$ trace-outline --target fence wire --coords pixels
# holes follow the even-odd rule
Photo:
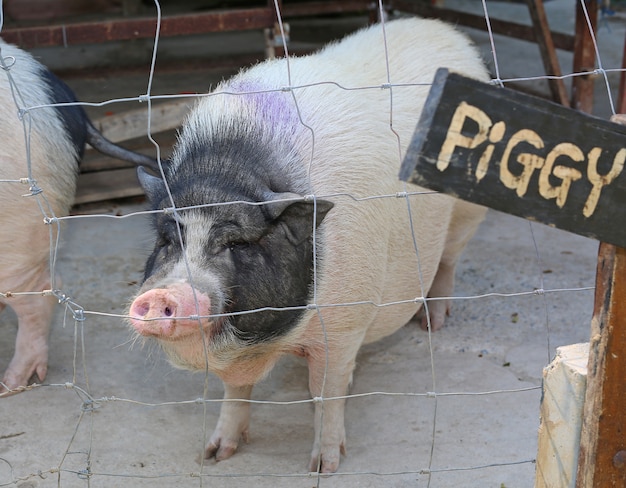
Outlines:
[[[208,360],[198,395],[167,401],[153,399],[167,395],[168,381],[175,378],[176,391],[192,391],[192,383],[181,390],[185,375],[170,372],[161,363],[157,351],[148,351],[148,357],[157,357],[152,365],[144,366],[164,376],[156,378],[148,371],[147,376],[166,385],[154,385],[157,394],[143,396],[138,385],[132,383],[144,374],[134,371],[128,373],[128,381],[123,385],[110,384],[101,378],[109,376],[102,369],[113,365],[97,363],[94,351],[103,346],[91,342],[96,327],[105,327],[118,332],[112,348],[128,350],[134,355],[145,355],[145,348],[132,348],[135,340],[120,332],[129,316],[119,311],[126,304],[117,302],[114,311],[91,308],[89,293],[107,293],[107,287],[112,284],[97,257],[89,265],[98,270],[99,280],[77,299],[70,290],[76,284],[57,281],[57,272],[64,273],[58,257],[59,247],[69,225],[76,229],[95,221],[109,233],[115,233],[120,222],[146,219],[155,215],[154,211],[132,210],[122,215],[104,213],[91,215],[55,215],[47,205],[45,195],[39,199],[43,224],[60,230],[50,233],[50,255],[51,289],[16,292],[0,289],[0,296],[10,307],[12,298],[23,296],[54,296],[63,310],[61,328],[55,326],[54,333],[73,334],[73,364],[58,366],[50,381],[21,388],[21,395],[0,399],[0,412],[5,420],[0,433],[0,486],[27,486],[21,483],[39,483],[43,486],[141,486],[161,482],[166,486],[172,483],[194,486],[211,486],[216,483],[236,482],[274,485],[284,478],[288,484],[303,479],[301,486],[340,486],[353,478],[367,486],[450,486],[436,476],[473,472],[480,473],[475,481],[470,481],[464,486],[491,486],[502,478],[502,470],[522,466],[534,470],[534,452],[524,452],[506,460],[499,455],[500,445],[494,445],[491,459],[477,459],[470,465],[456,462],[457,446],[452,446],[450,457],[446,457],[446,449],[450,448],[446,430],[454,428],[455,422],[450,423],[449,413],[442,417],[442,411],[448,407],[439,402],[457,398],[456,425],[467,422],[464,406],[471,412],[470,401],[484,402],[485,408],[502,396],[519,397],[520,403],[538,399],[541,388],[540,370],[553,356],[553,325],[562,311],[551,300],[564,294],[572,300],[588,300],[593,290],[593,281],[586,275],[577,286],[547,286],[544,251],[536,236],[540,226],[528,222],[525,234],[532,246],[532,270],[527,276],[533,276],[532,283],[521,282],[511,289],[497,283],[498,291],[484,289],[476,293],[446,297],[456,303],[487,303],[494,309],[506,308],[505,303],[517,303],[527,307],[538,306],[526,299],[539,300],[543,325],[535,331],[546,339],[542,358],[535,366],[537,373],[525,386],[478,390],[470,384],[456,391],[445,391],[441,386],[441,344],[430,330],[418,337],[417,332],[406,333],[403,337],[428,353],[428,371],[415,378],[411,392],[396,388],[393,367],[388,368],[386,381],[389,388],[369,391],[355,391],[343,396],[326,396],[322,385],[322,394],[312,398],[304,392],[299,399],[272,399],[273,395],[245,401],[260,408],[267,407],[282,412],[284,407],[308,406],[346,400],[357,402],[409,400],[412,408],[423,410],[427,427],[415,430],[408,438],[425,449],[413,449],[412,455],[401,460],[406,469],[394,469],[379,465],[350,464],[363,467],[357,470],[339,468],[337,473],[330,474],[306,473],[301,464],[288,468],[279,460],[263,457],[268,466],[264,470],[253,469],[231,472],[221,464],[217,473],[214,464],[204,460],[202,455],[212,428],[210,418],[216,418],[216,408],[225,403],[237,400],[215,398],[216,379],[209,373]],[[200,444],[189,450],[199,453],[196,468],[189,468],[189,462],[179,461],[185,468],[176,469],[176,451],[162,451],[163,445],[143,444],[144,455],[153,460],[151,466],[130,466],[122,461],[125,441],[135,436],[143,437],[146,433],[137,433],[132,427],[139,417],[154,417],[152,436],[189,438],[189,444],[199,439],[192,435],[193,426],[183,421],[186,413],[201,419]],[[51,457],[57,460],[53,466],[38,464],[23,466],[12,453],[25,433],[23,424],[11,419],[19,417],[14,408],[28,408],[29,398],[42,403],[34,412],[38,416],[46,416],[50,432],[43,429],[36,434],[42,439],[40,449],[54,449]],[[427,311],[429,303],[442,298],[427,298],[428,289],[408,300],[379,301],[368,299],[352,302],[318,303],[315,285],[312,303],[297,307],[267,307],[228,314],[203,315],[196,296],[196,313],[186,318],[197,320],[270,311],[314,310],[325,328],[324,311],[340,307],[392,307],[408,303],[420,303]],[[153,81],[158,72],[156,68],[161,10],[159,2],[155,0],[156,30],[146,93],[96,102],[76,102],[80,105],[98,107],[128,102],[147,103],[147,136],[155,148],[158,159],[162,162],[161,147],[153,137],[150,125],[152,102],[191,96],[152,94]],[[550,79],[555,77],[531,74],[523,77],[502,77],[508,59],[501,65],[502,53],[497,51],[498,41],[490,29],[490,9],[495,2],[483,0],[482,6],[489,35],[489,41],[495,75],[491,83],[504,85]],[[406,188],[396,194],[362,195],[343,193],[306,195],[305,200],[328,199],[336,201],[344,199],[359,203],[379,199],[404,199],[409,215],[413,201],[433,192],[414,192]],[[394,130],[394,91],[408,86],[395,83],[390,74],[385,85],[348,87],[331,80],[326,81],[340,90],[350,91],[387,90],[389,95],[389,131],[398,141],[398,165],[402,158],[400,137]],[[622,68],[607,66],[595,41],[597,33],[592,31],[598,64],[593,73],[603,77],[611,113],[616,113],[613,98],[614,84],[609,75],[622,73]],[[19,115],[24,124],[25,144],[29,146],[28,113],[45,108],[70,104],[23,106],[16,96],[16,107],[9,110]],[[33,197],[41,193],[26,161],[24,178],[0,180],[2,184],[28,184]],[[299,430],[283,425],[279,417],[271,428],[284,429],[287,454],[291,450],[289,444]],[[199,207],[177,207],[162,170],[171,205],[162,211],[174,214]],[[299,91],[312,85],[291,86],[291,78],[284,90],[290,92],[297,107]],[[263,445],[257,441],[254,447],[246,450],[247,459],[263,455]],[[242,91],[206,94],[192,96],[238,96],[257,92]],[[289,380],[290,372],[281,372],[272,387]],[[10,76],[9,60],[4,59],[0,76]],[[385,360],[384,351],[369,349],[369,355]],[[374,430],[385,427],[386,418],[379,418],[379,424],[366,427]],[[307,126],[313,140],[311,162],[315,151],[315,131]],[[567,79],[590,73],[567,73],[560,78]],[[303,425],[311,422],[311,411],[305,410]],[[253,430],[262,431],[252,410]],[[377,404],[379,415],[383,417],[387,403]],[[368,445],[364,449],[393,449],[388,445],[382,446]],[[420,266],[420,249],[414,239],[418,266]],[[382,15],[385,11],[384,2],[378,1],[378,9]],[[3,324],[3,341],[8,341],[7,326]],[[282,18],[278,15],[283,40],[287,38],[283,29]],[[140,281],[139,270],[132,270],[135,281]],[[290,363],[296,372],[302,373],[298,363]],[[73,401],[63,402],[67,394],[76,396]],[[194,277],[187,262],[189,279],[192,284]],[[237,201],[224,204],[259,205]],[[74,411],[61,411],[70,404],[74,405]],[[514,425],[516,412],[510,413],[510,422]],[[405,419],[408,431],[411,424],[416,419]],[[522,480],[517,486],[528,486],[529,480]],[[183,246],[182,230],[178,226],[178,235]],[[516,270],[500,269],[501,273],[514,273]],[[282,45],[289,60],[288,44]],[[105,463],[101,460],[106,457],[117,461]],[[460,273],[472,264],[460,265]],[[59,352],[51,350],[51,362]],[[470,450],[477,447],[467,444],[463,449]],[[485,439],[477,442],[489,443],[489,433]],[[103,426],[100,421],[104,417],[109,423]],[[308,453],[305,449],[301,456],[304,460]],[[8,359],[2,358],[2,365],[6,366]],[[4,21],[0,15],[0,30]],[[537,434],[533,431],[527,434],[532,437]],[[349,411],[346,422],[351,423]],[[356,384],[360,372],[357,367]],[[277,13],[279,2],[274,2]],[[474,433],[477,438],[485,433]],[[500,256],[491,256],[496,262]],[[173,420],[167,416],[177,414]],[[114,364],[123,370],[124,365]],[[357,459],[360,453],[351,454]],[[121,235],[113,239],[123,240]],[[142,363],[135,361],[132,367]],[[328,368],[328,347],[326,362]]]

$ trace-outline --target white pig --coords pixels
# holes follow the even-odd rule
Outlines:
[[[57,226],[44,224],[44,217],[58,217],[67,215],[74,198],[79,163],[86,141],[103,153],[139,164],[156,168],[156,162],[149,157],[126,150],[103,138],[89,121],[83,109],[78,106],[34,109],[20,116],[19,110],[57,103],[76,102],[75,97],[69,88],[29,54],[14,46],[0,40],[0,210],[0,293],[0,311],[8,305],[15,311],[19,322],[14,355],[0,383],[0,394],[4,395],[20,386],[26,386],[34,374],[43,382],[47,372],[49,327],[56,299],[53,295],[37,296],[41,292],[51,289],[52,283],[49,266],[51,243],[56,242]],[[16,181],[33,176],[27,185]],[[30,159],[30,176],[27,164]]]
[[[192,370],[211,370],[224,381],[226,399],[249,399],[253,385],[263,378],[283,354],[301,355],[308,361],[311,397],[340,397],[347,393],[360,346],[390,334],[407,323],[423,304],[419,297],[450,297],[458,256],[484,216],[484,209],[441,194],[428,193],[397,199],[396,192],[422,192],[419,187],[402,184],[397,177],[401,161],[414,130],[437,67],[445,67],[483,81],[489,77],[478,53],[465,36],[440,21],[413,18],[393,21],[359,31],[311,56],[268,61],[243,71],[200,101],[188,117],[164,174],[167,183],[140,170],[140,179],[154,209],[170,209],[155,215],[156,246],[146,265],[145,281],[129,309],[130,323],[141,336],[156,338],[175,365]],[[345,447],[344,400],[329,400],[315,404],[315,437],[309,467],[310,471],[336,472]],[[216,428],[206,448],[206,457],[229,458],[249,429],[249,403],[224,402]],[[442,327],[449,305],[444,299],[428,303],[431,328]],[[248,202],[205,206],[225,202]]]

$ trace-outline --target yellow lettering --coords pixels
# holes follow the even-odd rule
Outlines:
[[[506,126],[502,120],[493,125],[489,133],[489,144],[481,156],[477,165],[475,176],[477,181],[480,181],[487,173],[489,162],[493,154],[495,144],[501,141],[505,134]]]
[[[491,119],[481,110],[465,102],[461,102],[456,109],[447,132],[446,138],[439,153],[436,166],[440,171],[444,171],[449,165],[456,147],[463,147],[469,149],[473,149],[482,143],[487,139],[487,135],[492,124]],[[463,126],[467,118],[474,120],[479,126],[478,133],[473,137],[464,136],[462,133]]]
[[[516,161],[525,167],[520,175],[516,176],[510,171],[508,161],[512,151],[519,143],[526,142],[538,149],[542,149],[544,145],[543,141],[537,133],[531,130],[523,129],[514,134],[509,141],[502,156],[500,167],[500,179],[505,186],[510,189],[516,189],[517,196],[521,197],[526,193],[529,182],[535,169],[541,168],[544,162],[544,159],[534,154],[524,153],[518,155]]]
[[[549,199],[556,198],[556,203],[559,208],[563,207],[566,201],[569,189],[572,182],[582,178],[582,173],[574,168],[560,165],[554,166],[556,159],[561,156],[567,156],[575,162],[579,162],[584,161],[585,157],[581,150],[573,144],[569,143],[560,143],[553,148],[547,156],[539,177],[539,192],[544,198]],[[562,180],[561,186],[554,186],[550,183],[549,178],[551,174]]]
[[[593,214],[597,205],[603,187],[611,183],[623,170],[626,158],[626,148],[622,148],[615,156],[611,170],[605,175],[599,175],[597,171],[597,163],[602,151],[601,148],[595,147],[589,152],[588,157],[587,176],[592,185],[592,189],[586,202],[583,209],[583,215],[588,218]]]

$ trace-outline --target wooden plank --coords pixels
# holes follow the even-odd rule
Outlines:
[[[127,111],[103,117],[93,121],[94,126],[108,139],[114,143],[148,135],[148,117],[147,106],[139,109]],[[186,97],[170,101],[153,103],[151,111],[152,113],[150,129],[152,133],[157,133],[178,128],[195,102],[195,97]]]
[[[622,70],[620,77],[619,93],[618,104],[618,113],[622,114],[626,114],[626,36],[625,34],[622,62]]]
[[[130,163],[102,155],[90,148],[81,162],[75,205],[114,199],[144,195],[136,177],[136,167]],[[155,149],[146,137],[143,141],[139,138],[147,136],[147,110],[143,108],[107,116],[93,121],[94,125],[110,140],[117,143],[126,142],[125,147],[155,157]],[[152,107],[153,122],[151,126],[153,137],[161,147],[161,157],[166,159],[175,140],[175,129],[179,127],[194,100],[193,98],[184,98],[156,104]]]
[[[577,488],[623,488],[626,484],[626,409],[624,404],[626,397],[626,304],[626,249],[601,242],[597,272],[594,311],[591,328],[590,353],[588,367],[587,389],[585,399],[576,484]]]
[[[88,2],[81,0],[20,0],[18,1],[10,1],[4,2],[4,13],[9,20],[22,22],[25,21],[43,21],[58,20],[64,17],[95,14],[99,15],[120,12],[120,6],[116,2],[109,0],[92,0]]]
[[[592,37],[585,13],[586,10],[593,32],[596,33],[598,7],[597,0],[585,0],[585,11],[580,0],[576,2],[575,41],[573,67],[573,72],[578,73],[593,72],[595,68],[595,50]],[[577,76],[573,77],[572,90],[572,100],[571,107],[587,113],[591,113],[593,106],[594,75],[590,74]]]
[[[548,78],[548,82],[552,96],[553,101],[569,108],[570,104],[564,81],[561,77],[562,73],[557,55],[543,4],[543,0],[526,0],[528,5],[536,40],[543,62],[546,74],[557,78]]]
[[[1,37],[6,41],[28,49],[39,47],[58,46],[147,38],[154,38],[156,26],[156,17],[121,19],[90,22],[80,22],[68,24],[4,29]],[[166,37],[219,32],[261,29],[273,26],[276,16],[274,10],[266,7],[226,10],[168,16],[161,18],[160,37]]]
[[[74,202],[74,205],[78,205],[106,200],[139,196],[144,195],[143,191],[138,182],[135,166],[130,168],[120,169],[82,174],[79,177],[77,190]]]
[[[626,193],[626,174],[623,170],[626,157],[626,127],[589,116],[545,100],[473,80],[439,69],[401,168],[401,179],[483,205],[603,241],[626,247]]]

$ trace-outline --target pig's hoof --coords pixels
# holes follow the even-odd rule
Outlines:
[[[345,454],[345,450],[343,445],[336,448],[327,448],[322,451],[321,454],[313,452],[309,466],[309,472],[330,473],[336,472],[339,466],[341,454]]]
[[[205,459],[210,459],[214,457],[217,462],[230,458],[236,451],[238,446],[236,443],[232,445],[215,445],[210,442],[205,451]]]
[[[41,366],[37,367],[33,373],[28,374],[28,370],[15,373],[10,366],[6,372],[4,377],[0,383],[0,398],[22,392],[28,389],[28,385],[42,382],[46,375],[47,369],[46,363]]]
[[[210,440],[205,451],[205,459],[209,459],[214,458],[217,462],[230,458],[237,450],[239,442],[238,440],[229,439],[214,435]],[[245,441],[247,442],[247,431],[242,434]]]
[[[421,317],[421,323],[420,325],[422,330],[427,331],[430,325],[431,331],[435,331],[440,330],[443,326],[445,321],[445,317],[441,316],[431,315],[430,318],[430,324],[425,315]]]
[[[7,380],[3,380],[0,384],[0,398],[16,394],[24,391],[29,388],[26,383],[20,385],[19,383],[14,383]]]
[[[420,325],[423,330],[428,330],[429,324],[431,331],[440,330],[444,325],[446,317],[450,314],[450,308],[447,301],[442,300],[440,301],[434,301],[428,306],[429,312],[430,323],[429,323],[424,307],[416,314],[416,318],[420,321]]]
[[[24,389],[24,387],[11,387],[7,381],[3,379],[0,383],[0,398],[16,394]]]

